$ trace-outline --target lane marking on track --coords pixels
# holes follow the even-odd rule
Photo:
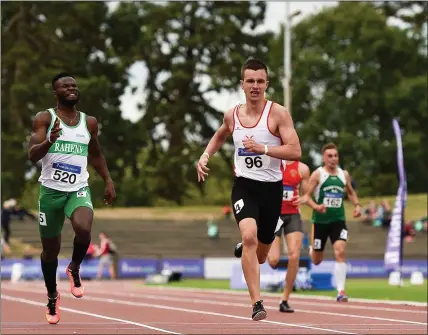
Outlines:
[[[426,315],[428,311],[416,310],[405,310],[396,308],[392,308],[371,306],[370,307],[362,305],[342,304],[337,303],[335,299],[332,303],[325,303],[317,302],[316,306],[326,307],[333,308],[338,308],[344,310],[348,309],[365,310],[369,309],[372,310],[390,312],[414,314],[422,314]],[[202,298],[207,298],[208,294],[203,294],[203,292],[197,293],[196,292],[192,293],[192,297],[188,292],[175,291],[174,297],[183,296],[187,298],[195,297]],[[309,302],[294,300],[295,296],[292,296],[293,304],[297,305],[310,306],[314,306],[314,302]],[[263,300],[266,302],[275,302],[280,301],[278,294],[274,299],[270,297]],[[244,296],[240,296],[238,297],[234,296],[234,299],[248,300],[248,297]],[[216,299],[230,299],[230,297],[217,295]],[[144,290],[144,289],[139,292],[146,291],[154,294],[153,290]],[[354,302],[352,298],[351,303]]]
[[[174,307],[156,304],[152,304],[107,298],[98,298],[85,296],[85,300],[104,302],[132,306],[136,307],[136,306],[169,310],[197,314],[208,315],[231,318],[249,321],[254,324],[254,322],[251,318],[227,314],[214,312],[197,310],[177,307]],[[304,329],[317,330],[341,334],[359,335],[358,333],[342,331],[332,329],[308,326],[298,324],[286,323],[269,320],[262,320],[261,322],[265,323]],[[6,295],[2,295],[2,299],[5,298],[13,301],[17,301],[32,304],[39,306],[44,304],[33,301],[10,296]],[[101,316],[102,318],[132,324],[139,325],[143,327],[151,327],[143,324],[131,323],[131,321]],[[174,334],[180,334],[178,333],[174,333],[156,328],[152,327],[153,329]],[[36,293],[38,292],[23,290],[15,290],[22,292]],[[71,297],[71,294],[62,294],[62,296]],[[80,312],[76,310],[70,310],[74,312]],[[64,310],[69,310],[71,309],[60,308]],[[93,314],[91,313],[86,315]]]
[[[248,295],[248,293],[240,291],[233,290],[211,289],[185,288],[187,287],[167,287],[163,286],[161,287],[153,287],[154,289],[161,290],[173,290],[195,292],[211,293],[215,294],[238,295]],[[426,302],[405,301],[391,300],[384,300],[356,298],[351,298],[352,302],[372,304],[404,305],[419,307],[428,307],[428,303]],[[295,293],[290,296],[293,298],[308,300],[316,300],[333,301],[337,300],[333,297],[314,295],[306,295]],[[266,292],[263,292],[263,295],[270,297],[278,297],[278,294]],[[140,287],[146,287],[148,286],[140,285]]]
[[[133,325],[169,334],[184,335],[181,333],[173,332],[168,330],[154,327],[144,324],[122,319],[110,317],[104,315],[87,312],[81,311],[75,309],[60,307],[60,310],[83,315],[90,316],[102,319]],[[45,304],[35,301],[20,298],[2,294],[0,299],[17,302],[23,303],[36,306],[41,306],[45,307]]]

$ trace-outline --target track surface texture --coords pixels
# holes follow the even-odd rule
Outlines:
[[[47,300],[44,283],[39,281],[11,283],[7,281],[2,281],[1,294],[1,334],[427,334],[427,304],[419,304],[367,301],[361,299],[351,300],[346,303],[338,303],[329,298],[291,296],[290,303],[295,310],[292,314],[279,313],[278,308],[280,296],[273,294],[262,294],[268,318],[260,322],[251,320],[252,310],[248,292],[232,292],[217,290],[166,288],[146,286],[140,281],[85,281],[85,297],[77,299],[71,295],[68,282],[62,280],[58,285],[61,296],[61,321],[56,325],[50,325],[46,322],[45,313]]]

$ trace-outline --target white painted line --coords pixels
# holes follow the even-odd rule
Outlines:
[[[198,299],[179,297],[131,293],[120,293],[110,292],[103,290],[95,290],[90,291],[94,294],[127,297],[131,297],[147,299],[152,299],[156,301],[166,301],[185,302],[198,303],[208,305],[218,305],[249,308],[249,304],[237,303],[232,303],[216,300],[213,298]],[[295,309],[296,312],[325,315],[346,317],[350,318],[363,319],[401,323],[427,326],[427,323],[422,322],[399,319],[388,318],[350,314],[339,313],[323,311],[303,309]],[[97,301],[105,301],[114,303],[118,301],[125,302],[122,300],[108,299],[96,297],[84,297],[87,299]],[[22,292],[28,292],[33,293],[33,290],[26,289],[8,288],[6,289]],[[270,310],[277,310],[277,307],[269,306],[265,304],[265,309]],[[176,307],[170,307],[166,309],[173,309]],[[151,306],[162,306],[160,305],[148,305]],[[124,301],[127,303],[132,303],[134,302]],[[207,311],[206,313],[212,313]],[[69,294],[70,298],[71,294]]]
[[[338,308],[342,310],[352,309],[359,310],[367,310],[368,307],[365,305],[342,304],[337,303],[335,299],[331,303],[327,303],[317,302],[316,305],[317,306],[332,308]],[[417,310],[406,310],[395,308],[380,307],[374,306],[370,306],[370,310],[390,312],[414,314],[427,314],[427,311]],[[207,298],[207,295],[202,292],[191,292],[191,297],[188,292],[174,291],[174,297],[184,296],[186,298],[194,297],[203,298]],[[314,302],[302,301],[294,300],[295,296],[293,294],[290,299],[293,305],[314,306]],[[225,295],[216,295],[215,299],[226,299],[230,300],[230,297]],[[248,297],[244,296],[234,296],[234,299],[248,300]],[[274,298],[269,297],[269,298],[263,300],[266,302],[270,302],[275,303]],[[276,297],[275,297],[279,305],[280,298],[278,294]],[[145,290],[150,292],[153,293],[153,290]],[[350,301],[353,302],[354,298]]]
[[[232,318],[254,322],[251,318],[221,313],[206,311],[197,310],[177,307],[173,307],[164,305],[152,304],[107,298],[98,298],[91,296],[85,296],[85,300],[97,301],[102,302],[132,306],[136,307],[136,306],[161,309],[168,310],[184,312],[196,314],[210,315],[224,317]],[[346,334],[357,335],[357,333],[348,332],[324,328],[308,326],[297,324],[285,323],[276,321],[265,320],[260,321],[261,322],[278,325],[291,327],[325,331],[335,333],[342,334]],[[25,292],[29,292],[34,293],[34,291],[28,290],[21,290],[15,289],[16,291]],[[6,296],[7,297],[25,301],[28,302],[28,300]],[[109,318],[109,320],[117,320],[126,321],[121,319]],[[61,294],[64,296],[71,296],[71,294]],[[104,292],[100,294],[107,294],[107,292]],[[36,303],[38,305],[42,305],[44,304]],[[244,306],[248,308],[250,306],[246,305]],[[2,294],[2,299],[4,296]],[[9,288],[7,289],[14,290]]]
[[[248,295],[247,291],[243,291],[220,289],[200,289],[196,288],[176,287],[157,286],[145,285],[140,286],[160,290],[180,290],[192,292],[203,292],[216,294],[237,295]],[[428,302],[422,302],[408,301],[372,299],[354,298],[350,297],[351,301],[360,303],[379,304],[402,305],[408,305],[418,307],[428,307]],[[333,297],[314,295],[307,295],[292,293],[291,297],[299,299],[318,300],[334,301],[337,300]],[[278,297],[278,294],[274,293],[267,292],[263,292],[262,295],[270,297]]]
[[[209,315],[225,317],[239,319],[254,322],[251,318],[244,317],[233,315],[221,313],[206,311],[197,310],[177,307],[172,307],[163,305],[135,302],[123,300],[89,297],[85,297],[85,299],[96,301],[127,305],[132,306],[137,306],[170,310],[174,311],[178,311],[197,314]],[[314,330],[318,330],[336,333],[343,334],[354,334],[356,333],[345,332],[331,329],[316,327],[308,326],[297,324],[286,323],[268,320],[263,320],[259,322],[261,322],[279,325],[284,326],[288,326],[298,328],[302,328]],[[248,304],[243,306],[249,308]],[[178,299],[179,302],[183,300]],[[240,308],[243,304],[240,304]]]
[[[120,322],[122,323],[129,324],[161,332],[169,334],[183,335],[184,334],[174,332],[159,328],[149,326],[145,324],[135,322],[123,319],[116,318],[110,317],[104,315],[87,312],[77,310],[68,308],[60,307],[60,311],[61,310],[73,313],[85,315],[107,320]],[[45,307],[45,304],[38,302],[11,296],[2,294],[1,299],[17,302],[24,303],[31,305],[37,306],[41,306]]]
[[[248,296],[248,292],[244,290],[210,289],[191,288],[183,287],[174,287],[151,285],[146,285],[142,282],[133,283],[125,282],[127,288],[146,288],[156,290],[160,290],[185,291],[199,293],[207,293],[229,295],[237,295]],[[368,299],[360,298],[354,298],[350,297],[350,302],[373,304],[401,305],[405,305],[417,307],[423,307],[428,308],[428,302],[403,301],[397,300]],[[319,300],[336,302],[334,297],[323,296],[319,295],[307,295],[295,293],[293,292],[290,297],[305,300]],[[99,287],[106,287],[106,284],[114,284],[114,280],[109,282],[88,282],[89,285]],[[263,297],[264,296],[275,298],[279,297],[278,293],[262,292]],[[33,281],[32,284],[36,283],[44,287],[43,281]],[[13,285],[7,282],[2,283],[2,287],[5,285]],[[421,312],[425,313],[427,312],[423,311]]]
[[[174,297],[155,295],[142,294],[126,293],[114,293],[103,291],[92,291],[92,293],[96,294],[120,296],[124,296],[165,301],[186,302],[205,304],[228,306],[239,307],[249,307],[249,304],[237,303],[232,303],[211,299],[197,299],[178,297]],[[303,309],[295,309],[296,312],[300,312],[312,314],[317,314],[326,315],[347,317],[354,318],[376,320],[385,321],[418,325],[422,325],[426,326],[427,323],[397,319],[379,317],[358,315],[350,314],[336,313],[332,312],[311,310]],[[273,310],[277,310],[279,308],[265,305],[265,309]],[[104,299],[102,298],[98,298],[90,297],[90,299]]]

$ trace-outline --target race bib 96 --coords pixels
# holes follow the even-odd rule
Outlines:
[[[255,153],[249,152],[244,148],[239,148],[238,151],[239,163],[242,170],[261,170],[266,169],[269,167],[270,161],[270,157],[266,155],[262,154]]]

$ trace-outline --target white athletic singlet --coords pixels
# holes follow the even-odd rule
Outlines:
[[[77,191],[83,187],[88,186],[88,182],[89,174],[87,170],[88,146],[91,137],[86,122],[86,115],[80,111],[80,116],[79,123],[75,126],[67,126],[60,118],[60,127],[63,129],[61,135],[51,147],[46,155],[41,159],[42,165],[41,175],[39,181],[43,186],[60,191],[71,192]],[[52,120],[46,135],[48,139],[57,116],[52,108],[47,110],[51,113]]]
[[[248,152],[243,145],[244,138],[253,136],[255,142],[261,144],[269,146],[280,146],[282,143],[281,138],[272,134],[268,128],[268,118],[272,105],[272,101],[267,101],[261,116],[255,127],[245,127],[240,123],[238,113],[240,104],[235,108],[233,114],[234,122],[233,139],[235,147],[234,159],[235,171],[236,176],[259,181],[274,182],[282,180],[281,159],[276,158],[261,154]]]

